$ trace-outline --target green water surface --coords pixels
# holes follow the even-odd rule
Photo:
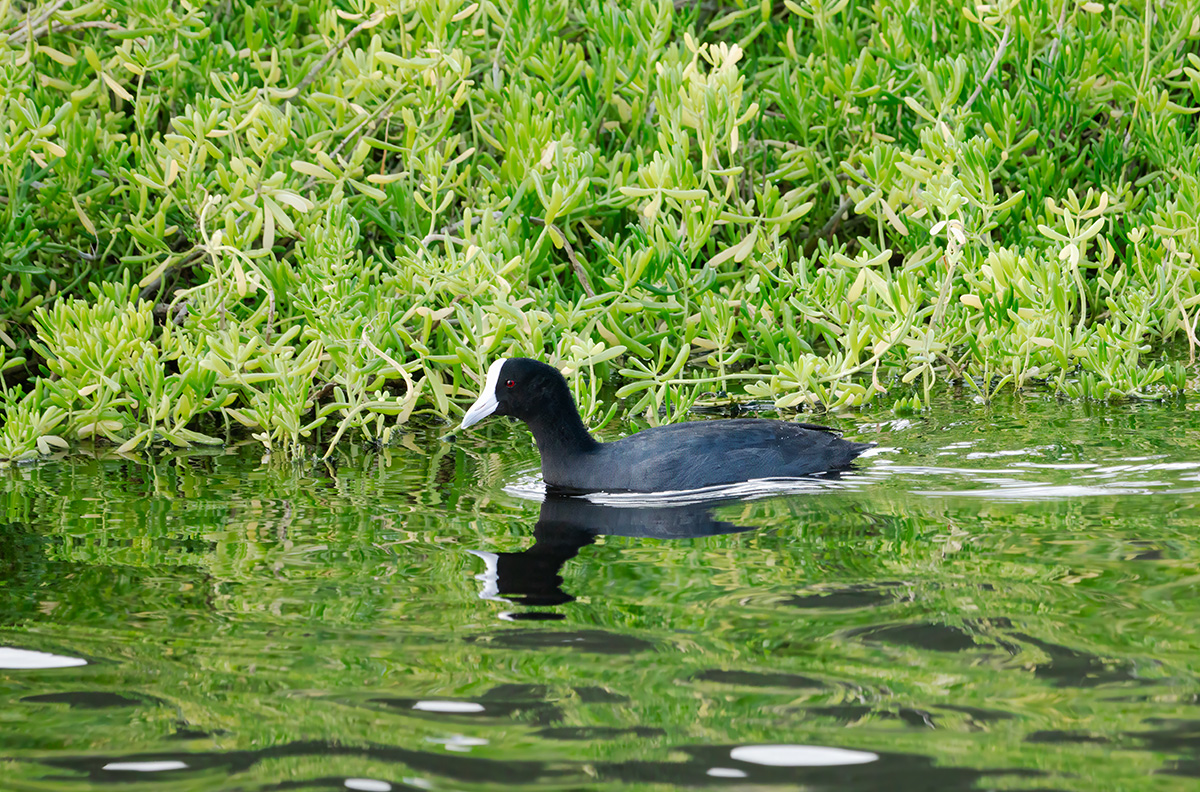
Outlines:
[[[139,459],[75,457],[0,475],[0,790],[481,790],[486,789],[1195,790],[1200,771],[1200,416],[1188,405],[1083,406],[1029,398],[987,407],[959,399],[907,420],[884,413],[833,417],[850,437],[880,444],[854,472],[778,495],[711,505],[536,500],[536,452],[525,429],[495,419],[447,444],[438,431],[416,432],[384,453],[348,450],[335,469],[263,461],[257,445]]]

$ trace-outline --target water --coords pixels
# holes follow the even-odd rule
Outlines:
[[[858,470],[840,478],[719,504],[615,498],[600,503],[538,499],[536,454],[525,431],[497,419],[449,444],[420,431],[378,456],[356,451],[334,470],[262,463],[254,445],[139,460],[82,458],[0,473],[0,788],[20,790],[422,790],[546,789],[1085,790],[1194,789],[1200,772],[1200,541],[1200,421],[1182,405],[1082,406],[1029,398],[986,408],[964,400],[943,402],[930,416],[896,419],[885,413],[837,417],[852,436],[880,443]]]

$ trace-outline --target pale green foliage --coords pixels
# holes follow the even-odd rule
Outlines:
[[[54,378],[39,380],[47,399],[65,416],[69,416],[74,438],[101,436],[131,449],[157,435],[175,445],[218,442],[187,427],[197,415],[219,408],[228,401],[229,391],[221,387],[188,336],[168,328],[161,330],[154,325],[151,304],[132,300],[136,290],[126,282],[92,287],[92,301],[59,300],[51,310],[38,308],[35,318],[40,337],[46,342],[45,358]],[[168,360],[175,370],[168,371]]]
[[[1193,361],[1200,308],[1200,126],[1200,0],[1171,4],[1037,2],[984,5],[831,2],[728,3],[409,0],[389,5],[244,6],[230,11],[144,0],[132,5],[0,5],[0,262],[0,341],[20,363],[4,363],[3,459],[17,459],[97,434],[132,450],[158,439],[181,444],[207,441],[195,422],[203,414],[248,425],[269,450],[301,452],[321,426],[326,452],[347,432],[376,443],[418,411],[453,418],[496,355],[531,354],[564,367],[588,420],[606,421],[620,405],[652,422],[676,419],[711,392],[745,393],[781,408],[863,406],[885,393],[899,409],[923,409],[937,383],[955,379],[981,395],[1043,383],[1070,398],[1154,397],[1195,388],[1180,360],[1159,357],[1165,341]],[[600,385],[613,379],[624,402],[605,404]]]

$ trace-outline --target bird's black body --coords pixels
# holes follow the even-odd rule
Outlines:
[[[565,380],[557,369],[535,360],[518,358],[498,361],[489,372],[488,384],[494,392],[483,394],[464,420],[466,426],[489,414],[508,415],[524,421],[532,432],[541,456],[543,476],[548,487],[571,491],[650,492],[690,490],[763,478],[801,477],[845,468],[871,444],[848,442],[828,427],[763,419],[698,421],[652,428],[611,443],[595,442],[582,423]]]
[[[585,490],[655,491],[688,490],[761,478],[800,477],[847,467],[867,446],[842,440],[836,433],[826,427],[761,419],[737,419],[690,422],[648,429],[615,442],[599,444],[581,453],[547,458],[543,455],[543,476],[548,484]]]

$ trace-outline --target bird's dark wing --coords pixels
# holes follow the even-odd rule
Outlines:
[[[800,477],[844,467],[869,446],[842,440],[836,432],[825,427],[768,420],[739,419],[692,422],[650,429],[598,448],[586,471],[606,488],[640,491],[684,490],[770,477]]]

